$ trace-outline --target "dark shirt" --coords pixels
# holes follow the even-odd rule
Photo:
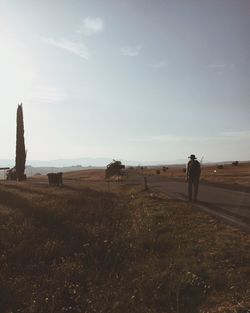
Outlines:
[[[187,165],[187,179],[199,179],[201,173],[200,162],[197,160],[190,160]]]

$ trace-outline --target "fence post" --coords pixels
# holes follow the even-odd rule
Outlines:
[[[148,177],[144,176],[144,190],[148,190],[148,185],[147,178]]]

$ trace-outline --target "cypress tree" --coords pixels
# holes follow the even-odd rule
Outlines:
[[[21,181],[26,179],[26,177],[24,173],[25,169],[26,158],[26,154],[24,138],[24,128],[23,115],[22,102],[19,106],[18,104],[17,112],[17,116],[16,135],[16,163],[15,167],[16,169],[16,173],[18,181]]]

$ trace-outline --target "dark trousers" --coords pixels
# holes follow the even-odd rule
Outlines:
[[[197,199],[199,183],[199,177],[197,178],[198,177],[193,177],[192,179],[192,177],[188,179],[188,197],[190,201],[194,200],[195,202]]]

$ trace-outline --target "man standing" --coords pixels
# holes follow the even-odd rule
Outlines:
[[[188,191],[188,195],[189,201],[193,201],[196,202],[197,200],[198,189],[200,176],[201,172],[200,162],[197,160],[195,155],[193,154],[192,154],[189,156],[190,160],[187,165],[187,169],[186,173],[187,173]]]

